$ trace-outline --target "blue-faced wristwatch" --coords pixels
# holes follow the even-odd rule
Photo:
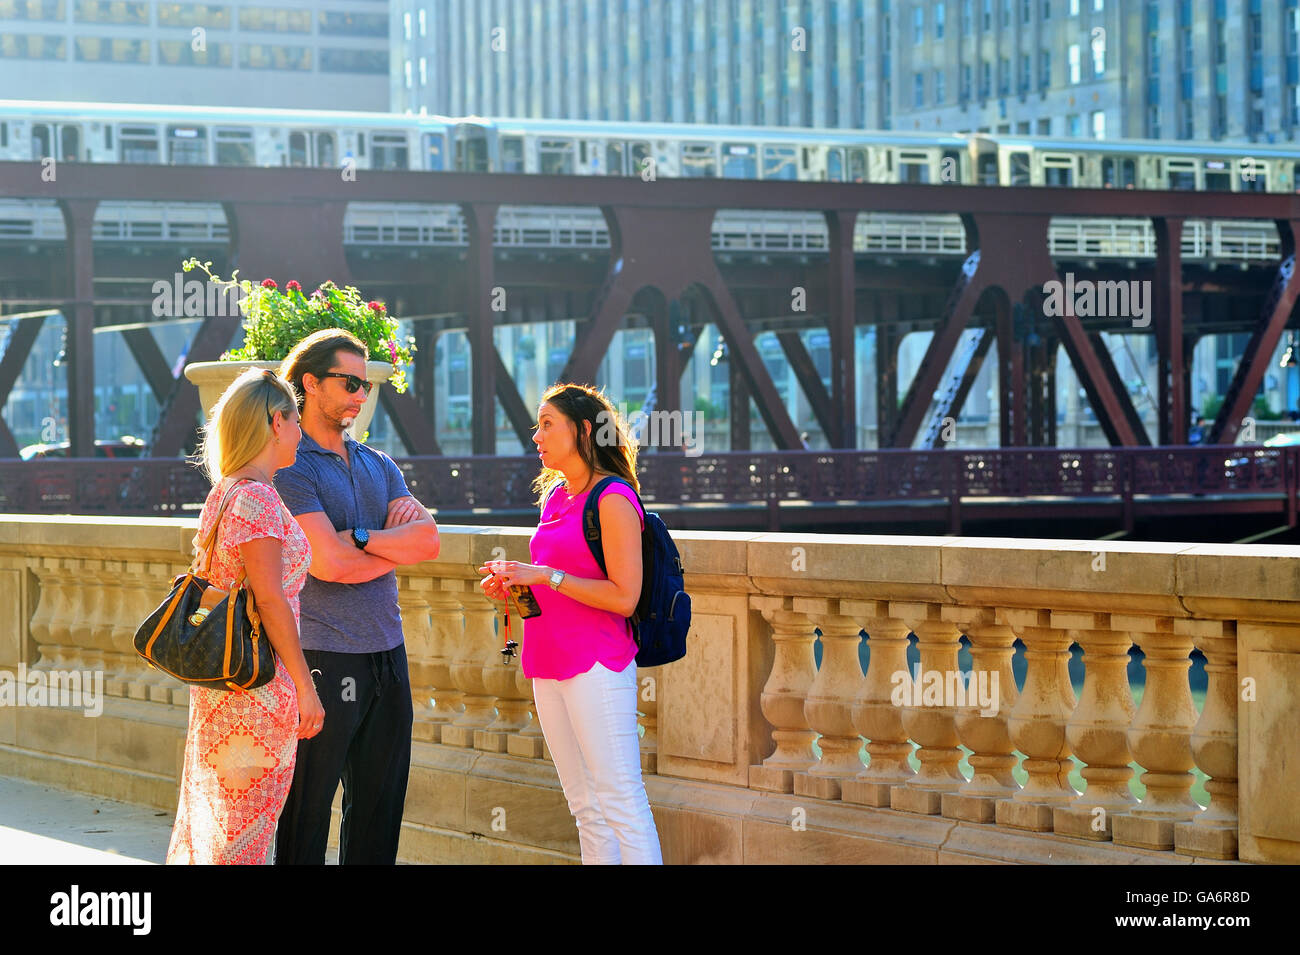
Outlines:
[[[356,528],[351,531],[351,535],[355,544],[358,549],[364,550],[369,541],[370,537],[369,531],[363,528]]]

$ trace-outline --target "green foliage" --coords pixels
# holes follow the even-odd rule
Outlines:
[[[415,349],[413,338],[400,339],[400,326],[382,303],[365,301],[358,289],[352,286],[340,288],[328,280],[307,297],[298,282],[290,282],[283,291],[269,278],[257,285],[247,280],[238,280],[238,270],[226,281],[210,272],[211,263],[191,258],[182,264],[186,273],[197,267],[217,286],[236,287],[245,335],[243,347],[222,354],[222,361],[280,361],[306,336],[323,329],[342,328],[355,335],[366,345],[372,360],[391,362],[395,368],[390,382],[399,394],[407,389],[404,366],[410,362]]]

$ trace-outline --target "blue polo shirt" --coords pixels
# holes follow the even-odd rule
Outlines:
[[[293,516],[322,511],[337,531],[360,528],[375,530],[383,528],[389,503],[410,493],[395,462],[388,456],[345,435],[344,440],[351,466],[339,455],[318,445],[304,430],[293,467],[279,469],[274,478],[276,489]],[[341,583],[322,581],[308,574],[301,596],[300,630],[303,649],[348,653],[366,653],[391,650],[403,642],[396,573],[392,571],[365,583]]]

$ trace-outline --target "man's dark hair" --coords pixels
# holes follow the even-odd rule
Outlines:
[[[323,329],[310,335],[297,344],[285,358],[279,368],[279,375],[292,384],[298,396],[299,408],[301,412],[306,393],[303,383],[303,375],[310,374],[318,379],[331,370],[339,351],[347,351],[368,360],[368,350],[363,342],[350,332],[343,329]]]

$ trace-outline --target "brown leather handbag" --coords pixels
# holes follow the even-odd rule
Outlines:
[[[242,570],[228,591],[212,586],[208,581],[222,517],[242,478],[226,493],[203,547],[208,556],[201,576],[192,565],[187,573],[175,577],[170,594],[136,631],[133,647],[152,666],[188,684],[237,691],[253,690],[268,683],[275,677],[276,659],[272,646],[261,629],[261,622]]]

